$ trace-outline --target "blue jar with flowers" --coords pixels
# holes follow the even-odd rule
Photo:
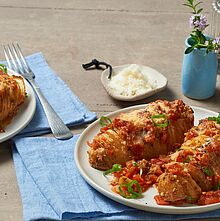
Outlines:
[[[184,95],[190,98],[195,99],[202,100],[211,97],[215,94],[217,74],[218,70],[218,54],[220,50],[220,37],[214,38],[216,39],[204,35],[204,31],[208,25],[207,22],[207,18],[203,15],[201,13],[203,9],[198,6],[202,3],[195,0],[187,0],[184,5],[191,8],[193,14],[190,18],[190,26],[192,29],[190,36],[186,39],[185,44],[186,47],[183,60],[182,71],[182,91]]]

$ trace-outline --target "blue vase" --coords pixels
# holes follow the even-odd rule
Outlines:
[[[206,99],[214,95],[215,94],[217,74],[218,68],[218,63],[217,54],[213,52],[210,52],[207,54],[205,49],[194,49],[191,53],[187,54],[184,54],[182,70],[182,91],[184,95],[190,98],[195,99],[201,100]],[[190,47],[190,38],[187,38],[185,42],[186,47]]]

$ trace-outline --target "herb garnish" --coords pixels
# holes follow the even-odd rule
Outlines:
[[[213,188],[214,191],[220,190],[220,184],[218,182]]]
[[[184,161],[184,163],[189,163],[191,159],[190,158],[188,155]]]
[[[103,116],[102,116],[99,121],[99,123],[102,127],[107,126],[112,123],[111,119],[107,117]]]
[[[159,115],[155,115],[151,116],[151,118],[156,126],[160,127],[164,128],[162,127],[167,127],[169,124],[169,122],[166,115],[164,114],[157,114]],[[156,124],[155,119],[159,119],[160,118],[164,118],[165,120],[165,122],[163,123],[157,123]]]
[[[138,181],[134,180],[131,181],[131,182],[123,184],[120,185],[119,188],[120,195],[125,198],[130,199],[132,198],[135,199],[141,196],[142,193],[142,189]],[[121,188],[125,187],[127,188],[128,194],[126,194],[126,192]],[[138,192],[135,191],[133,187],[133,185],[136,185],[136,187],[138,191]]]
[[[116,172],[120,171],[122,167],[121,166],[120,164],[114,164],[111,169],[108,170],[104,172],[103,173],[104,176],[110,174],[108,173]]]
[[[2,74],[7,74],[7,68],[4,64],[0,64],[0,73]],[[3,73],[1,73],[1,72],[2,72]]]
[[[216,121],[219,125],[220,123],[220,112],[219,115],[216,117],[208,117],[208,120],[212,121]]]
[[[136,167],[139,165],[135,162],[132,162],[132,165]]]
[[[209,176],[213,176],[213,172],[207,167],[203,167],[202,169],[204,173],[208,175]]]

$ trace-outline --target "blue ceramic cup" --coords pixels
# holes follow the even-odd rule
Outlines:
[[[201,100],[206,99],[214,95],[215,94],[217,74],[218,68],[218,63],[217,54],[213,52],[206,53],[206,49],[194,49],[191,53],[187,54],[184,54],[182,69],[182,91],[184,95],[190,98],[195,99]],[[187,38],[185,42],[186,48],[190,47],[190,38]]]

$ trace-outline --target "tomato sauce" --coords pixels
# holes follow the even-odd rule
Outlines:
[[[160,205],[171,205],[170,202],[165,201],[160,195],[155,195],[154,198],[157,204]]]
[[[220,202],[220,190],[216,190],[218,191],[210,191],[203,193],[198,201],[198,205],[205,205],[212,204]]]

